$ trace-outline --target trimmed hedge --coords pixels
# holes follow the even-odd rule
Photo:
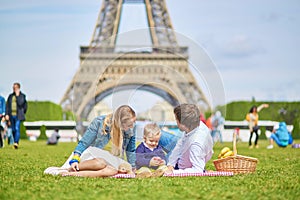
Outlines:
[[[50,121],[56,121],[63,120],[63,111],[61,106],[52,102],[48,101],[28,101],[28,107],[26,115],[26,121],[43,121],[41,120]],[[21,127],[21,138],[25,139],[27,138],[26,133],[26,129],[22,122]],[[45,139],[47,138],[45,132],[45,127],[41,127],[41,134],[39,138],[40,139]]]
[[[26,121],[39,121],[43,120],[47,121],[56,120],[63,120],[63,112],[61,106],[52,102],[48,101],[28,101],[28,111],[26,114]]]

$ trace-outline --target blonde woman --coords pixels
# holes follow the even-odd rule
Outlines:
[[[110,151],[112,155],[124,158],[124,153],[128,161],[134,168],[135,166],[135,148],[136,150],[135,141],[136,141],[133,129],[136,119],[136,115],[134,110],[130,106],[124,105],[116,109],[115,112],[109,115],[96,117],[89,126],[86,131],[82,138],[79,142],[74,151],[73,156],[69,161],[69,165],[73,171],[80,171],[79,165],[80,159],[81,154],[89,147],[96,147],[102,149],[109,143],[111,143],[111,149]],[[94,160],[97,162],[98,160]]]

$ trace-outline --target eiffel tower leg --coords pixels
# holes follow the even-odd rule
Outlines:
[[[119,26],[122,8],[123,0],[104,0],[102,4],[102,6],[98,16],[98,18],[90,43],[90,47],[94,47],[98,45],[115,45],[116,41],[116,36],[118,33]]]

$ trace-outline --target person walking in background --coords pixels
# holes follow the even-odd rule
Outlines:
[[[211,115],[207,118],[206,122],[206,126],[208,127],[211,132],[212,129],[212,119],[214,116],[214,115],[212,112]]]
[[[5,102],[5,98],[0,95],[0,120],[1,120],[3,116],[4,118],[5,114],[6,106]]]
[[[214,142],[218,141],[217,140],[217,138],[218,136],[221,143],[223,142],[222,139],[222,131],[224,128],[224,123],[225,119],[223,118],[221,113],[220,111],[216,111],[216,112],[211,119],[211,135],[213,139]]]
[[[1,123],[3,116],[4,118],[5,112],[5,101],[4,96],[3,98],[0,94],[0,121]],[[1,131],[0,136],[1,136],[0,143],[0,147],[3,147],[4,143],[3,142],[2,133],[4,133],[4,127],[0,125],[0,133]]]
[[[200,121],[201,121],[205,124],[206,124],[206,120],[204,115],[201,113],[200,114]]]
[[[259,128],[258,123],[259,117],[258,112],[260,112],[263,108],[267,108],[270,106],[267,104],[263,104],[258,107],[254,106],[252,106],[249,112],[246,116],[246,119],[249,123],[250,136],[249,139],[249,148],[251,149],[253,148],[252,143],[252,137],[254,132],[256,135],[255,141],[254,143],[256,148],[259,148],[258,143],[259,136],[258,133]]]
[[[27,110],[27,106],[26,95],[21,92],[20,89],[21,86],[20,83],[14,83],[13,86],[13,93],[11,93],[8,97],[6,107],[6,115],[8,115],[11,122],[14,140],[14,148],[18,150],[20,135],[20,129],[21,121],[25,121],[25,115]]]

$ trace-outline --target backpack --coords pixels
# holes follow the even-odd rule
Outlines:
[[[213,118],[212,127],[216,127],[214,128],[218,127],[219,123],[219,119],[214,119]]]
[[[250,121],[250,113],[247,113],[246,118],[247,121]]]

